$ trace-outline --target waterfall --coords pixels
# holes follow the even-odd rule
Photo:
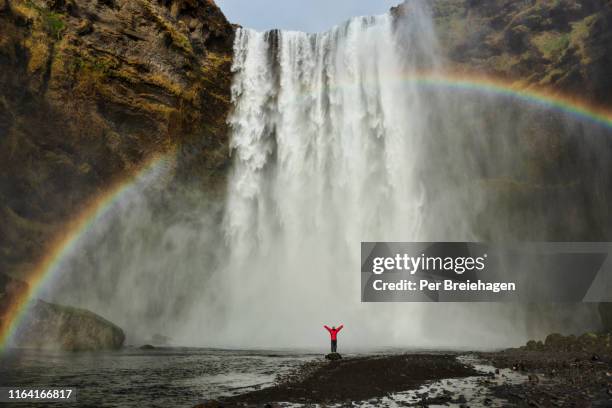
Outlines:
[[[239,322],[239,327],[227,327],[231,339],[247,338],[255,344],[313,344],[323,324],[346,324],[345,337],[354,347],[401,342],[423,346],[428,343],[421,327],[427,307],[420,305],[360,305],[359,250],[361,241],[413,241],[475,238],[469,226],[463,225],[446,200],[427,191],[426,181],[428,140],[432,135],[431,119],[440,108],[440,97],[401,79],[417,71],[438,69],[437,45],[427,8],[417,7],[404,19],[390,15],[355,18],[324,33],[313,34],[276,30],[263,33],[239,28],[235,41],[233,96],[234,110],[230,118],[233,165],[229,183],[224,226],[229,253],[227,267],[222,274],[227,298],[227,322]],[[451,180],[435,187],[444,188]],[[452,235],[447,234],[453,221]]]

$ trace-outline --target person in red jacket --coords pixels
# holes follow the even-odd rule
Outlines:
[[[329,332],[331,340],[331,353],[335,353],[337,349],[337,335],[339,331],[343,328],[343,325],[341,325],[337,328],[334,326],[331,328],[324,324],[324,328]]]

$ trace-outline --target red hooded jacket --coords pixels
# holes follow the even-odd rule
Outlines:
[[[326,325],[324,325],[324,327],[329,333],[332,341],[333,340],[337,340],[337,335],[339,331],[343,328],[343,324],[338,327],[334,329],[331,328]]]

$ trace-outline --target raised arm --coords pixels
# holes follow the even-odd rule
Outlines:
[[[326,325],[322,326],[329,332],[331,332],[331,328],[330,328]]]
[[[337,329],[338,333],[344,326],[342,325],[344,324],[340,325]]]

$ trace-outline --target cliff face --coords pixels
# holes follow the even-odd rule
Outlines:
[[[565,91],[598,104],[612,104],[612,77],[609,72],[612,62],[612,1],[605,0],[435,0],[432,6],[435,20],[442,45],[448,52],[449,61],[458,70],[481,71],[494,76],[516,80],[525,85],[536,85]]]
[[[202,170],[202,183],[213,185],[228,160],[225,117],[228,110],[233,29],[212,0],[0,0],[0,164],[0,269],[18,276],[35,262],[45,244],[57,231],[59,226],[79,209],[85,199],[102,191],[115,179],[123,177],[142,163],[149,155],[179,146],[189,146],[189,167]]]

